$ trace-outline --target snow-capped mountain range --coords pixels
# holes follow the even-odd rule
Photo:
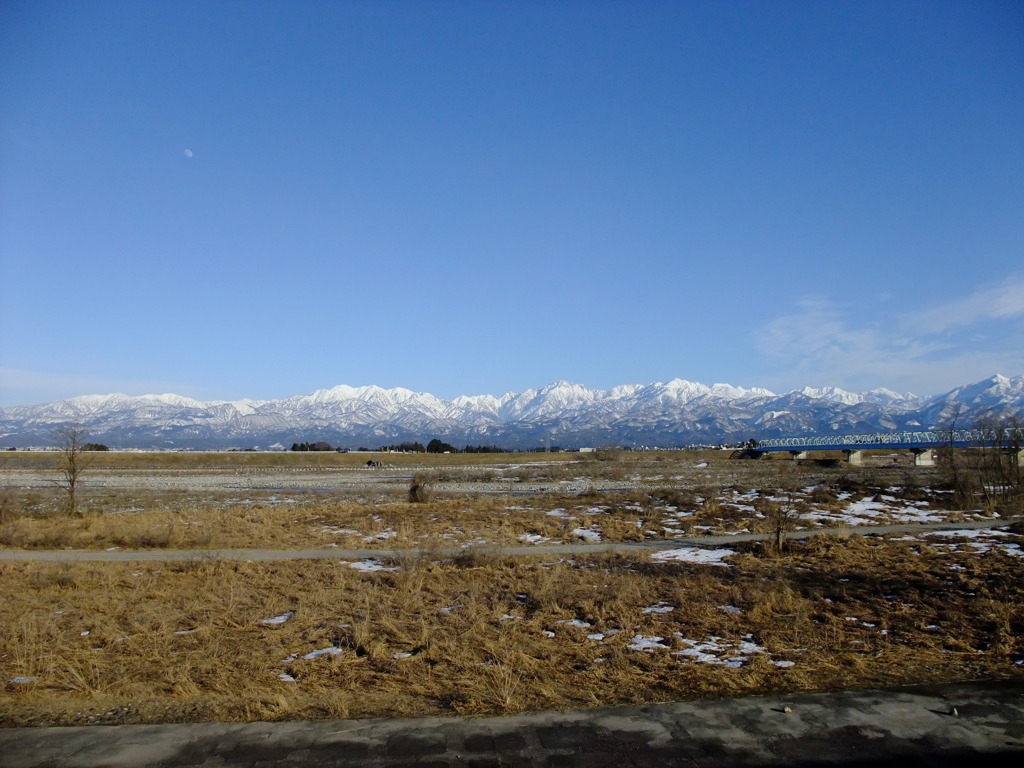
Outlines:
[[[942,427],[956,411],[960,425],[988,414],[1024,414],[1024,377],[1009,378],[998,375],[930,399],[880,388],[859,395],[832,387],[817,389],[807,387],[781,395],[762,388],[746,389],[725,384],[706,385],[682,380],[597,390],[565,381],[502,396],[462,396],[447,400],[402,388],[338,386],[278,400],[200,401],[176,395],[88,395],[44,404],[0,409],[0,448],[49,445],[57,428],[72,424],[83,427],[89,439],[116,448],[182,449],[289,446],[296,442],[324,441],[341,448],[374,447],[406,441],[427,442],[435,437],[455,445],[497,445],[510,448],[599,446],[608,444],[669,447],[736,442],[756,438],[873,432]]]

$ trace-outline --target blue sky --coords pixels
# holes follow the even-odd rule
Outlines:
[[[1024,5],[1018,2],[283,2],[66,2],[0,0],[0,406],[37,403],[79,394],[172,392],[202,399],[275,398],[339,384],[397,386],[447,396],[518,391],[564,378],[597,388],[678,378],[786,390],[806,385],[938,393],[992,374],[1024,374]]]

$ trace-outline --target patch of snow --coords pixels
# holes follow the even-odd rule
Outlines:
[[[642,609],[643,614],[664,614],[673,611],[675,607],[663,602],[659,602],[655,604]]]
[[[521,541],[534,544],[538,544],[550,541],[550,538],[537,534],[522,534],[517,538]]]
[[[576,528],[571,532],[571,534],[592,542],[600,542],[602,539],[599,532],[590,529]]]
[[[283,624],[293,616],[295,612],[293,611],[289,611],[277,616],[261,620],[260,623],[266,625],[276,625]]]
[[[968,552],[972,554],[980,554],[995,550],[1014,557],[1024,557],[1024,552],[1019,544],[996,540],[1001,537],[1012,536],[1009,532],[991,528],[979,529],[940,531],[928,532],[921,535],[928,536],[940,536],[952,538],[962,538],[969,539],[963,545],[971,548],[963,551],[960,544],[954,543],[949,544],[937,543],[932,543],[931,547],[939,547],[959,552]]]
[[[722,562],[723,559],[736,554],[734,550],[724,548],[716,549],[704,549],[693,547],[659,551],[651,554],[650,559],[658,561],[673,561],[730,567],[730,564]]]
[[[397,537],[398,533],[390,529],[373,535],[363,537],[363,541],[367,541],[384,540]]]
[[[921,534],[927,536],[938,536],[968,538],[981,538],[1011,536],[1008,532],[993,528],[982,528],[978,529],[953,530],[943,531],[931,531]]]
[[[662,641],[666,638],[655,636],[649,637],[637,634],[627,646],[631,650],[647,652],[651,652],[657,649],[664,650],[668,650],[669,646],[663,644]]]
[[[302,656],[303,659],[310,660],[326,655],[335,656],[341,655],[344,650],[335,646],[330,646],[324,648],[312,651]]]
[[[368,559],[354,562],[346,561],[340,561],[341,564],[347,564],[352,568],[363,572],[386,571],[393,571],[400,570],[396,567],[385,567],[379,560]]]
[[[687,657],[698,663],[719,664],[733,668],[741,667],[747,662],[750,655],[764,653],[765,649],[749,640],[750,635],[746,635],[739,643],[724,641],[719,637],[711,636],[707,641],[697,641],[686,638],[677,632],[676,634],[682,642],[690,645],[691,647],[673,653],[672,655]],[[732,654],[727,657],[722,658],[722,654]]]

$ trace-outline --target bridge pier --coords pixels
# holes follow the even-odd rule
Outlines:
[[[843,451],[843,452],[846,457],[848,464],[855,466],[859,466],[863,465],[863,450],[847,449]]]
[[[914,466],[935,466],[935,454],[934,450],[925,448],[915,448],[911,449],[914,459]]]
[[[806,459],[808,454],[807,450],[791,450],[789,452],[793,460],[797,460]]]

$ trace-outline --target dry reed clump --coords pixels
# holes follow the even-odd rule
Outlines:
[[[673,507],[677,510],[692,510],[698,506],[698,500],[696,494],[691,490],[686,488],[661,487],[650,490],[649,497],[650,502],[656,504],[668,507],[669,506]]]
[[[729,567],[638,561],[618,555],[545,563],[513,560],[484,549],[450,563],[423,557],[384,565],[394,570],[362,572],[335,561],[231,562],[208,559],[156,564],[0,564],[0,624],[0,723],[148,722],[498,713],[720,695],[951,680],[976,676],[1019,677],[1024,648],[1024,607],[1017,560],[999,551],[978,555],[903,540],[822,537],[795,544],[779,559],[759,559],[754,546],[737,545]]]

